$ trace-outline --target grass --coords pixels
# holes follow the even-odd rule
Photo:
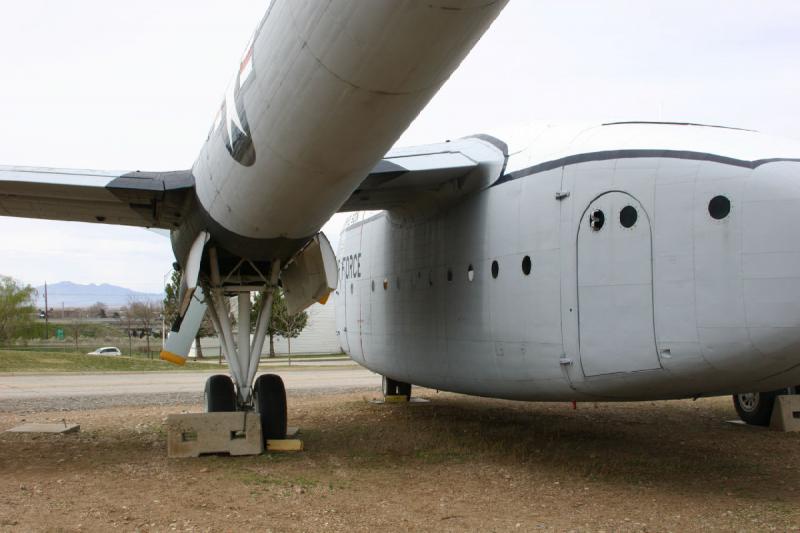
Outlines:
[[[132,358],[125,356],[91,356],[74,353],[0,350],[0,372],[90,372],[159,371],[213,371],[219,368],[214,365],[199,363],[189,362],[184,366],[178,366],[155,359]]]
[[[10,350],[0,349],[0,373],[75,372],[110,372],[175,371],[199,371],[218,372],[222,369],[227,369],[227,364],[220,365],[216,364],[217,358],[206,357],[203,362],[188,361],[184,367],[162,361],[156,358],[150,359],[140,355],[130,356],[89,356],[81,353],[39,350]],[[268,369],[285,368],[279,365],[263,366],[267,361],[287,363],[285,356],[272,359],[262,357],[262,368]],[[322,359],[330,358],[330,355],[320,355],[311,357]],[[318,369],[329,368],[323,365],[313,367]]]

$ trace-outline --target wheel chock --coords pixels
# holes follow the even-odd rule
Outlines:
[[[226,453],[232,456],[258,455],[264,452],[264,440],[262,434],[260,418],[257,414],[250,412],[212,412],[214,413],[174,414],[167,416],[167,436],[168,458],[181,458],[198,457],[204,454]]]
[[[266,445],[266,452],[296,452],[303,451],[304,448],[303,441],[299,439],[268,439]]]
[[[777,431],[790,432],[795,432],[800,431],[800,395],[779,395],[775,397],[775,401],[770,421],[770,428]]]

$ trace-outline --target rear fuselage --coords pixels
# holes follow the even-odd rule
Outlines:
[[[357,362],[391,378],[433,388],[487,396],[533,400],[648,399],[720,394],[745,390],[767,390],[800,383],[800,243],[793,223],[800,209],[799,145],[746,131],[695,126],[630,124],[587,129],[557,154],[540,160],[524,151],[510,158],[506,172],[495,183],[436,216],[412,217],[383,212],[347,225],[339,244],[340,282],[336,298],[339,335],[344,349]]]

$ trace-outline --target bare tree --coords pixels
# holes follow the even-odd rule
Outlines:
[[[107,306],[102,302],[97,302],[91,306],[87,310],[89,318],[103,318],[103,319],[107,317]]]
[[[160,315],[161,309],[160,305],[151,301],[145,300],[131,300],[127,307],[135,325],[141,329],[142,334],[146,339],[146,349],[149,357],[152,357],[150,346],[150,339],[153,327]]]

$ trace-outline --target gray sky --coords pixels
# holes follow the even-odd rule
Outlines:
[[[530,122],[598,122],[614,120],[680,120],[739,126],[800,139],[800,31],[800,1],[563,1],[513,0],[454,76],[398,142],[404,145],[434,142],[484,131],[501,136]],[[143,0],[121,3],[102,0],[28,0],[21,2],[4,1],[0,30],[0,164],[131,170],[167,170],[189,168],[200,148],[248,38],[266,8],[267,0]],[[47,281],[106,282],[146,291],[159,291],[173,259],[168,240],[140,229],[0,217],[0,273],[37,285]],[[337,238],[339,221],[331,225],[332,241]]]

